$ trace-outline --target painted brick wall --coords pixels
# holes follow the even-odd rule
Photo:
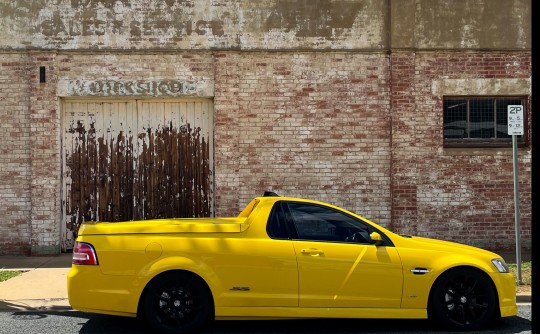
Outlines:
[[[60,173],[61,167],[60,142],[60,115],[58,99],[56,92],[56,53],[29,53],[29,71],[28,75],[30,91],[30,102],[31,168],[32,172],[31,183],[31,202],[32,206],[31,215],[31,255],[44,255],[61,253],[59,240],[61,232],[60,225]],[[44,66],[46,75],[43,84],[39,80],[39,68]]]
[[[212,54],[208,52],[149,52],[147,53],[117,53],[83,54],[71,53],[58,55],[58,76],[60,81],[71,80],[137,80],[152,80],[163,79],[192,80],[200,84],[213,84],[213,73]],[[213,86],[210,87],[213,92]]]
[[[0,149],[0,253],[28,254],[30,250],[31,178],[31,151],[29,78],[28,57],[23,54],[0,53],[0,140],[1,144]]]
[[[266,190],[275,190],[278,194],[324,200],[357,212],[384,225],[390,223],[390,144],[388,58],[385,54],[323,53],[223,53],[216,54],[215,120],[216,124],[216,198],[220,215],[235,214],[255,196],[261,195]]]
[[[216,215],[235,215],[255,196],[261,195],[265,190],[272,189],[285,195],[310,197],[329,201],[366,215],[384,225],[390,223],[390,146],[388,70],[388,57],[384,54],[356,55],[352,53],[278,53],[200,52],[169,54],[109,54],[105,55],[67,54],[57,56],[57,80],[94,80],[106,78],[115,80],[160,79],[190,79],[208,83],[214,87]]]
[[[498,251],[511,251],[514,246],[512,163],[511,149],[443,149],[442,144],[442,95],[434,88],[438,79],[466,79],[472,82],[495,79],[530,79],[531,57],[526,53],[493,53],[395,52],[391,53],[333,52],[200,52],[90,53],[1,53],[0,97],[2,140],[11,144],[1,147],[0,166],[0,245],[1,253],[22,254],[51,254],[59,251],[61,204],[61,100],[66,91],[61,83],[67,80],[157,80],[161,79],[190,80],[202,86],[203,96],[214,97],[215,145],[215,194],[217,215],[235,215],[249,200],[269,189],[284,195],[314,198],[345,207],[399,232],[463,242]],[[521,212],[523,244],[530,250],[531,220],[531,148],[520,149]],[[46,66],[48,83],[38,83],[39,66]]]
[[[401,233],[416,235],[418,219],[417,212],[417,173],[416,169],[417,159],[410,153],[415,151],[415,147],[420,144],[416,139],[415,103],[416,95],[414,90],[415,72],[415,54],[411,52],[398,52],[391,55],[391,102],[392,110],[391,114],[392,128],[392,168],[391,172],[392,178],[392,228],[398,227]]]
[[[475,95],[475,80],[479,87],[485,80],[531,78],[531,59],[529,54],[491,53],[475,53],[465,54],[437,52],[439,53],[397,54],[392,55],[393,119],[393,216],[392,227],[401,232],[445,239],[474,245],[498,251],[511,251],[515,248],[514,219],[512,149],[443,149],[442,117],[442,96],[433,94],[433,82],[442,78],[451,79],[470,79],[472,87],[468,94]],[[520,209],[523,247],[531,248],[531,148],[521,148],[519,152]],[[528,105],[529,123],[532,106]]]

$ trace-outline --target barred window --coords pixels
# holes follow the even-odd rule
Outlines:
[[[507,105],[521,105],[525,106],[525,98],[521,97],[443,97],[444,147],[510,147],[512,142],[512,136],[508,134]],[[523,145],[526,136],[517,136],[518,144]]]

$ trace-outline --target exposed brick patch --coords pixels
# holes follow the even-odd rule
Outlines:
[[[30,76],[29,84],[30,88],[30,103],[31,165],[32,176],[31,181],[31,223],[32,231],[30,241],[30,255],[59,254],[61,243],[60,239],[61,235],[60,225],[58,219],[61,209],[59,205],[60,199],[60,177],[59,173],[61,169],[60,144],[60,131],[61,127],[58,100],[56,93],[56,85],[57,81],[55,53],[30,54],[29,64]],[[40,66],[46,67],[46,82],[40,84],[38,75]]]
[[[29,244],[31,229],[31,146],[30,121],[29,69],[28,58],[23,54],[0,54],[0,141],[3,143],[0,148],[0,254],[21,254],[28,255],[30,250]]]
[[[388,57],[383,54],[364,55],[345,53],[254,53],[247,57],[240,53],[220,53],[217,58],[215,103],[216,109],[216,196],[220,215],[234,214],[253,197],[271,189],[282,195],[314,198],[331,202],[362,214],[384,225],[389,224],[389,178],[390,162],[388,78]]]
[[[431,95],[431,82],[441,78],[456,79],[473,78],[477,79],[496,78],[530,78],[531,62],[530,53],[476,53],[466,54],[437,52],[439,53],[416,53],[392,54],[392,74],[393,157],[392,162],[393,176],[393,204],[392,227],[399,231],[408,232],[415,226],[417,234],[470,244],[501,252],[508,252],[515,248],[514,223],[512,158],[511,149],[489,150],[471,150],[453,151],[443,149],[442,116],[442,96]],[[520,149],[519,162],[521,228],[523,246],[530,250],[531,242],[531,153],[529,149]],[[403,199],[405,203],[414,203],[413,193],[403,194],[398,190],[402,183],[416,186],[416,208],[410,206],[411,210],[399,209]],[[532,109],[529,102],[528,113]]]

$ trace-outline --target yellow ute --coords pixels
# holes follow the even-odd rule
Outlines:
[[[515,281],[502,258],[492,252],[461,244],[424,238],[398,235],[356,214],[329,204],[311,200],[273,196],[256,197],[236,218],[166,219],[113,223],[99,222],[85,223],[81,226],[73,252],[73,265],[68,277],[69,301],[73,308],[83,311],[124,316],[142,316],[153,330],[164,333],[185,333],[198,330],[211,319],[344,318],[376,318],[417,319],[430,318],[451,329],[477,330],[496,317],[516,316]]]

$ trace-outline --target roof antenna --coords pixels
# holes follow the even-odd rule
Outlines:
[[[270,191],[265,191],[263,196],[266,197],[279,197],[279,195],[274,192]]]

